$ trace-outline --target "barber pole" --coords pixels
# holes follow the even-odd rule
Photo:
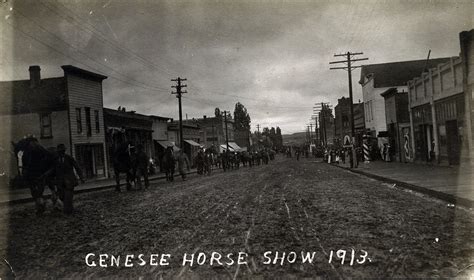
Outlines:
[[[364,161],[365,163],[369,163],[370,161],[369,146],[367,142],[368,142],[367,137],[368,136],[364,135],[363,148],[364,157]]]

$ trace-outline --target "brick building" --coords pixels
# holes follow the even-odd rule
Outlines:
[[[335,117],[334,124],[335,130],[335,134],[334,138],[336,144],[342,144],[345,135],[351,135],[352,133],[350,118],[351,113],[350,110],[350,99],[343,97],[338,99],[338,103],[334,109]],[[354,128],[355,132],[356,144],[361,143],[363,134],[365,133],[364,108],[363,103],[358,103],[353,104],[354,120]]]
[[[208,117],[204,114],[203,118],[195,119],[194,118],[192,122],[199,125],[203,132],[203,141],[200,143],[209,148],[210,146],[218,147],[226,144],[226,125],[225,118],[221,115],[213,117]],[[227,134],[229,142],[235,142],[235,138],[234,121],[229,115],[227,118]]]

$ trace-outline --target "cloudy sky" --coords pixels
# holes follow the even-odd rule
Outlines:
[[[335,60],[334,54],[350,51],[361,52],[370,59],[365,64],[420,59],[425,59],[430,49],[432,58],[459,55],[459,32],[473,28],[471,1],[401,1],[268,1],[249,0],[219,1],[131,1],[97,0],[23,1],[1,0],[0,5],[1,20],[0,29],[0,80],[28,79],[28,65],[40,65],[43,77],[62,76],[61,65],[70,64],[109,76],[104,82],[104,102],[106,107],[124,106],[137,112],[177,118],[177,99],[171,93],[171,79],[179,76],[187,78],[187,93],[183,99],[183,109],[188,118],[214,114],[214,107],[233,111],[236,102],[243,103],[251,115],[253,131],[257,126],[280,126],[284,134],[303,131],[311,118],[313,103],[328,102],[336,106],[338,98],[348,95],[347,72],[340,70],[329,70],[329,62]],[[355,101],[361,98],[361,86],[357,83],[360,72],[355,70],[353,83]]]

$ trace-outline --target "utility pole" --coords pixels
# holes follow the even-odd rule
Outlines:
[[[310,144],[312,144],[312,129],[313,125],[314,124],[310,123]]]
[[[319,142],[318,139],[318,124],[317,115],[315,114],[311,116],[311,120],[314,120],[314,144],[317,146]]]
[[[215,142],[216,138],[215,131],[215,125],[213,121],[212,126],[212,136],[213,146],[215,149]]]
[[[319,134],[321,141],[323,144],[323,146],[327,146],[327,134],[326,117],[327,113],[330,109],[330,105],[331,104],[322,102],[320,103],[316,103],[313,112],[317,114],[319,114],[319,120],[320,124],[319,129]]]
[[[368,58],[354,58],[358,55],[363,55],[363,52],[353,53],[349,52],[342,54],[335,54],[334,57],[345,57],[346,59],[344,60],[329,62],[329,64],[345,63],[347,65],[343,67],[331,67],[330,70],[342,69],[348,71],[349,100],[350,98],[350,117],[351,123],[352,151],[350,160],[351,168],[357,167],[354,164],[354,160],[356,156],[354,147],[355,143],[355,131],[354,120],[353,103],[352,80],[352,75],[351,73],[353,69],[359,68],[362,66],[353,66],[352,63],[359,61],[368,60]]]
[[[187,93],[187,91],[182,91],[182,88],[184,88],[188,86],[186,85],[181,84],[182,81],[186,81],[188,79],[183,79],[179,77],[177,79],[173,79],[170,81],[176,82],[176,85],[171,87],[176,89],[176,92],[171,92],[172,94],[176,94],[177,99],[178,97],[179,105],[179,129],[180,145],[180,149],[184,149],[183,129],[182,120],[182,105],[181,98],[183,93]]]
[[[306,142],[310,143],[308,142],[311,141],[310,135],[309,132],[310,134],[309,129],[309,125],[307,125],[306,128]]]
[[[224,116],[225,126],[226,142],[226,147],[227,151],[229,151],[229,147],[228,134],[227,117],[227,115],[228,111],[224,111]]]

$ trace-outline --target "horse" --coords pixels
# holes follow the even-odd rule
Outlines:
[[[171,182],[174,181],[174,177],[175,167],[176,160],[174,156],[173,147],[167,147],[164,154],[162,158],[162,165],[166,175],[166,180]]]
[[[30,136],[20,140],[16,143],[12,142],[15,155],[18,160],[22,162],[19,176],[22,178],[26,185],[30,188],[31,194],[35,201],[37,214],[42,214],[45,210],[45,203],[43,197],[44,190],[46,185],[48,186],[52,194],[51,198],[54,206],[57,201],[57,192],[54,183],[54,174],[48,171],[53,169],[55,160],[57,155],[53,152],[48,150],[41,146],[35,137]]]
[[[126,189],[131,191],[131,182],[134,180],[132,159],[130,151],[130,145],[125,142],[118,146],[115,150],[113,154],[113,167],[115,176],[116,184],[116,191],[121,192],[120,185],[120,174],[125,172],[126,176]]]

